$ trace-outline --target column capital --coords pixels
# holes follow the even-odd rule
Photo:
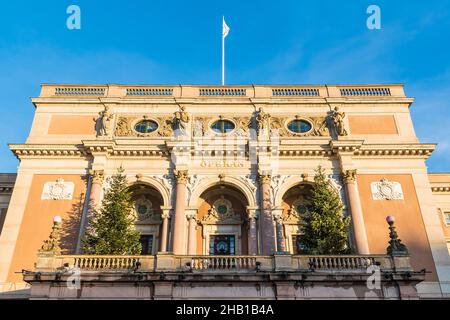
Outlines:
[[[198,209],[194,209],[189,208],[185,209],[185,215],[188,220],[194,219],[195,220],[196,220],[197,214]]]
[[[257,213],[257,209],[252,207],[250,208],[245,209],[247,210],[247,216],[249,220],[256,220],[258,216]]]
[[[277,224],[282,224],[283,221],[282,216],[282,210],[274,210],[272,211],[274,220]]]
[[[346,184],[355,183],[357,174],[357,170],[355,169],[351,170],[346,170],[343,177]]]
[[[185,184],[187,183],[188,175],[188,170],[174,170],[174,175],[178,184]]]
[[[92,179],[92,183],[95,184],[102,184],[104,179],[104,170],[90,170],[89,173]]]
[[[270,174],[260,173],[259,175],[258,173],[259,182],[260,180],[261,184],[270,184],[271,180],[271,176]]]
[[[166,219],[170,218],[171,214],[172,207],[171,209],[171,207],[161,206],[162,213],[161,216],[162,219]]]

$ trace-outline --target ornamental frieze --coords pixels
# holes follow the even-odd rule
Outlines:
[[[270,127],[272,132],[278,132],[279,137],[285,137],[308,136],[330,136],[329,128],[327,124],[327,117],[325,116],[301,117],[302,116],[288,117],[280,117],[272,116],[270,119]],[[288,128],[289,124],[294,121],[303,121],[311,126],[310,130],[303,132],[294,132]]]
[[[124,137],[128,136],[133,137],[146,137],[150,136],[170,137],[174,135],[173,124],[173,117],[171,114],[166,116],[150,118],[143,116],[145,117],[131,116],[120,116],[117,121],[115,128],[115,136],[120,137]],[[137,132],[135,126],[142,121],[151,121],[156,123],[158,127],[153,130],[149,130],[146,132]]]

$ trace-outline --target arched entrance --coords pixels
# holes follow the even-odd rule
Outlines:
[[[312,187],[312,183],[300,183],[290,188],[282,197],[282,218],[285,246],[286,250],[292,254],[301,254],[303,250],[298,241],[301,236],[302,232],[301,228],[302,224],[302,218],[307,212],[307,208],[306,203],[311,195]]]
[[[134,213],[136,217],[136,229],[142,234],[140,239],[142,248],[141,255],[154,255],[161,250],[161,236],[162,232],[161,228],[162,224],[162,211],[161,207],[163,203],[163,199],[158,190],[148,184],[142,183],[136,183],[129,187],[129,189],[132,193],[132,198],[134,205]]]
[[[197,239],[196,254],[201,255],[244,255],[248,254],[248,224],[246,210],[248,202],[243,193],[233,186],[227,185],[217,185],[209,188],[201,194],[198,203],[197,224]]]

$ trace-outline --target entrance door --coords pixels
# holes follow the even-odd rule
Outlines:
[[[235,236],[233,235],[214,235],[210,236],[210,255],[235,255]]]
[[[140,237],[141,249],[141,255],[152,255],[153,247],[153,235],[143,235]]]

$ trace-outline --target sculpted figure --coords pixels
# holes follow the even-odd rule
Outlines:
[[[259,108],[258,114],[256,120],[257,120],[258,128],[258,133],[260,133],[264,130],[268,130],[269,128],[269,126],[270,114],[264,112],[262,108]]]
[[[344,122],[345,114],[344,112],[339,112],[339,108],[337,107],[335,107],[332,116],[332,120],[338,136],[347,136],[348,134],[345,128]]]
[[[108,135],[109,123],[113,116],[113,115],[109,110],[108,106],[105,106],[105,109],[101,112],[99,112],[99,116],[96,120],[97,124],[98,122],[98,127],[97,136],[106,136]]]
[[[189,113],[185,111],[185,109],[182,105],[180,108],[180,111],[175,112],[175,129],[181,130],[179,131],[183,134],[187,133],[186,132],[187,126],[190,119]]]

